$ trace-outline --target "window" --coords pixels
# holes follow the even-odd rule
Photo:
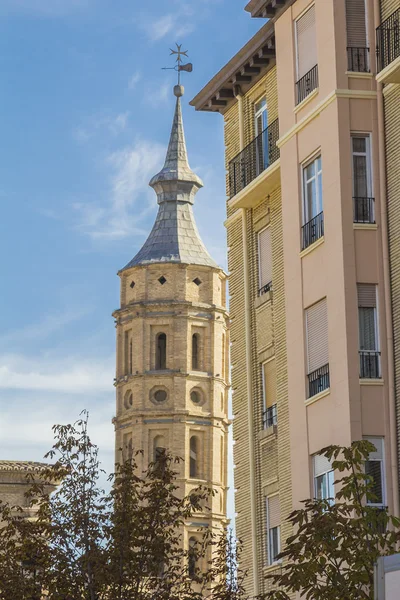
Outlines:
[[[329,367],[328,328],[327,303],[326,298],[306,309],[306,326],[308,381],[308,396],[311,397],[329,388],[330,384]]]
[[[128,390],[125,394],[124,399],[124,405],[125,409],[128,409],[132,407],[133,405],[133,396],[132,391]]]
[[[274,358],[262,365],[263,402],[263,427],[265,429],[277,424],[277,415],[276,392],[276,363]]]
[[[370,143],[370,135],[353,134],[351,137],[352,147],[352,158],[353,190],[354,222],[359,223],[375,223],[374,212],[374,200],[372,192],[371,158]]]
[[[359,328],[359,345],[360,367],[360,378],[376,379],[381,377],[378,325],[377,310],[377,286],[373,284],[361,284],[357,284],[358,302]]]
[[[195,537],[189,537],[188,560],[188,574],[191,580],[196,579],[197,569],[198,547],[198,543]]]
[[[198,370],[199,368],[199,333],[198,335],[197,333],[192,335],[192,370]]]
[[[164,455],[165,457],[166,447],[165,440],[164,436],[160,435],[159,435],[154,438],[153,445],[153,460],[154,462],[158,462]]]
[[[366,0],[346,0],[346,14],[347,38],[348,70],[358,72],[369,72],[369,51],[367,35],[367,25]]]
[[[271,235],[271,228],[267,227],[258,233],[258,249],[259,283],[259,288],[258,295],[260,296],[272,289],[272,258]]]
[[[128,375],[132,374],[132,363],[133,359],[132,342],[132,336],[130,331],[125,331],[124,338],[124,348],[125,374]]]
[[[374,506],[383,507],[386,501],[385,494],[385,475],[384,452],[384,442],[383,438],[375,437],[368,437],[370,438],[365,438],[375,446],[376,451],[371,453],[365,464],[365,471],[367,475],[371,476],[373,484],[372,492],[375,497],[375,500],[367,503]]]
[[[312,91],[318,87],[317,46],[316,37],[315,9],[315,5],[313,5],[295,22],[297,65],[296,104],[298,104],[309,95]]]
[[[266,498],[266,524],[267,532],[266,530],[267,538],[267,562],[269,566],[277,562],[277,557],[280,552],[280,507],[279,496],[277,495]]]
[[[266,129],[268,124],[268,120],[267,103],[266,98],[262,98],[260,101],[255,104],[255,135],[257,136],[261,133]]]
[[[156,342],[156,370],[166,370],[166,357],[167,337],[165,333],[161,333],[157,335]]]
[[[320,155],[311,162],[303,166],[303,216],[302,239],[302,248],[305,249],[324,235],[323,205],[322,184],[322,160]]]
[[[255,104],[255,125],[256,147],[256,175],[258,175],[267,168],[269,164],[268,143],[268,115],[266,98],[263,98]]]
[[[190,439],[190,478],[199,478],[198,452],[198,438],[195,436],[191,436]]]
[[[331,500],[333,504],[335,497],[334,484],[334,472],[332,468],[331,463],[325,456],[318,455],[314,455],[313,458],[314,482],[314,498],[320,500]]]

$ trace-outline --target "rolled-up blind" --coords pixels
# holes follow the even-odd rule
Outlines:
[[[275,359],[263,364],[263,378],[264,390],[265,408],[268,408],[276,404],[276,366]]]
[[[357,285],[358,303],[358,307],[363,308],[376,308],[377,303],[376,302],[376,284],[364,284],[358,283]]]
[[[272,260],[271,237],[271,231],[270,226],[259,233],[258,237],[259,243],[259,278],[260,288],[264,287],[272,281]]]
[[[316,25],[315,22],[315,4],[310,9],[299,18],[296,22],[297,60],[297,78],[300,79],[314,67],[317,63]]]
[[[268,523],[270,529],[280,526],[281,518],[280,512],[280,508],[279,495],[278,495],[267,498]]]
[[[309,374],[329,363],[328,338],[328,328],[327,303],[326,298],[312,306],[306,310],[307,349],[308,369]]]
[[[314,477],[319,477],[319,476],[332,470],[332,468],[331,463],[327,457],[320,455],[314,455]]]
[[[347,36],[347,47],[356,47],[363,48],[367,46],[366,19],[366,7],[365,0],[346,0],[346,14]]]

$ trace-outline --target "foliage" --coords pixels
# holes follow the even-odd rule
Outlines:
[[[289,600],[295,592],[301,592],[302,597],[308,600],[373,600],[373,565],[379,556],[392,554],[398,551],[400,538],[399,519],[389,515],[387,509],[371,506],[377,499],[374,494],[374,484],[372,478],[365,474],[364,465],[370,453],[377,449],[368,441],[356,441],[349,447],[329,446],[319,453],[332,461],[332,468],[341,475],[335,482],[336,498],[325,500],[304,500],[302,508],[291,513],[289,518],[295,533],[287,540],[285,549],[278,557],[284,561],[281,574],[269,576],[278,588],[266,595],[271,600]]]

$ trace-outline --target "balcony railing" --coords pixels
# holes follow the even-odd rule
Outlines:
[[[229,186],[231,198],[238,193],[279,158],[280,154],[279,148],[275,145],[279,137],[279,127],[278,118],[265,129],[233,159],[229,162]]]
[[[296,105],[302,102],[314,89],[318,88],[318,65],[315,65],[312,69],[296,82]]]
[[[330,387],[329,363],[328,364],[308,374],[309,393],[308,396],[311,397],[316,395]]]
[[[266,429],[275,425],[277,425],[277,404],[275,404],[263,411],[263,425],[264,429]]]
[[[360,364],[360,378],[364,379],[381,379],[381,353],[377,351],[373,351],[359,350]]]
[[[348,71],[357,72],[362,72],[366,73],[370,72],[370,66],[369,55],[370,49],[367,47],[347,47],[348,63]]]
[[[354,218],[353,216],[354,223],[366,223],[375,224],[374,198],[360,197],[353,197]]]
[[[398,57],[400,56],[400,7],[390,15],[376,30],[377,48],[378,70],[381,71]]]
[[[324,235],[324,216],[323,212],[321,212],[308,222],[302,226],[302,249],[304,250]]]
[[[259,287],[258,294],[259,297],[267,293],[268,292],[272,291],[272,281],[268,283],[260,288]]]

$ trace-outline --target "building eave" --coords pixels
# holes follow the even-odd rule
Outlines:
[[[252,37],[246,45],[242,47],[236,55],[224,66],[190,102],[197,110],[219,112],[224,113],[235,101],[235,94],[239,85],[243,94],[254,85],[275,63],[275,48],[274,25],[270,20]]]
[[[250,0],[246,6],[245,5],[245,10],[250,13],[253,18],[266,18],[273,19],[291,4],[296,0]]]

